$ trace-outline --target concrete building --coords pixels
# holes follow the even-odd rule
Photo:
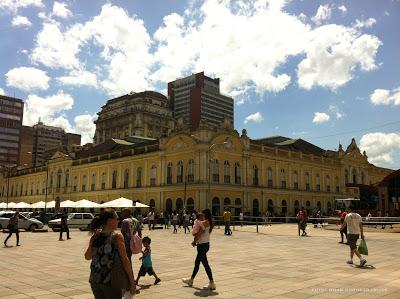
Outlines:
[[[193,130],[197,129],[201,123],[205,123],[210,129],[214,129],[227,119],[233,126],[234,118],[234,106],[233,99],[220,93],[219,78],[213,79],[204,75],[204,71],[188,77],[176,80],[168,83],[168,95],[171,109],[173,110],[175,119],[183,118],[183,125],[188,126]]]
[[[99,144],[113,138],[121,139],[130,136],[138,136],[154,138],[159,138],[168,135],[174,128],[174,122],[172,112],[169,108],[169,101],[165,96],[157,92],[151,91],[146,91],[138,93],[132,93],[116,98],[109,100],[102,108],[98,115],[98,119],[95,121],[96,125],[96,130],[94,140],[94,144]]]
[[[18,165],[19,161],[20,143],[21,139],[20,139],[23,116],[23,107],[24,103],[23,100],[11,97],[0,95],[0,167],[5,165],[9,166],[14,165],[14,166]]]
[[[379,204],[379,209],[383,212],[382,216],[385,216],[387,212],[391,216],[400,216],[400,169],[392,172],[388,175],[378,184]]]
[[[269,211],[276,215],[286,215],[293,216],[302,205],[312,212],[319,208],[325,214],[335,208],[335,198],[359,197],[358,189],[347,185],[354,182],[377,183],[392,171],[369,163],[366,153],[361,153],[353,139],[346,151],[341,147],[336,151],[324,150],[304,140],[279,137],[250,140],[245,130],[241,134],[227,127],[214,130],[201,128],[195,131],[185,130],[177,130],[165,138],[158,139],[142,138],[110,139],[89,149],[76,152],[72,157],[57,152],[48,163],[49,178],[46,182],[46,166],[20,169],[10,177],[10,200],[32,203],[45,199],[45,185],[49,186],[48,200],[56,198],[76,201],[85,198],[99,203],[115,199],[123,196],[152,206],[159,210],[201,209],[209,207],[215,215],[222,215],[223,207],[229,207],[236,216],[240,211],[252,215],[259,215]],[[7,179],[0,179],[0,190],[4,202],[7,192]]]

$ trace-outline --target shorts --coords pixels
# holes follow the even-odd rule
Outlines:
[[[348,234],[348,242],[351,250],[352,249],[357,249],[357,241],[359,238],[359,234]]]
[[[138,276],[146,276],[144,275],[149,274],[150,276],[154,275],[154,271],[152,267],[145,267],[142,265],[139,271]]]

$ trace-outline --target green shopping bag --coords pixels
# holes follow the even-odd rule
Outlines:
[[[364,239],[361,239],[361,241],[358,247],[358,252],[363,255],[368,255],[368,250],[367,245]]]

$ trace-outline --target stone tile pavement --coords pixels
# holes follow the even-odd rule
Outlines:
[[[255,227],[237,227],[232,236],[224,236],[223,229],[216,228],[212,235],[209,259],[217,286],[217,291],[207,291],[202,288],[208,281],[202,265],[193,288],[183,286],[181,278],[190,276],[196,252],[190,245],[191,236],[184,234],[182,230],[177,234],[172,234],[172,230],[145,231],[143,235],[149,235],[152,239],[153,264],[155,270],[162,280],[161,285],[153,286],[154,278],[147,276],[140,280],[141,292],[136,298],[196,298],[201,297],[222,298],[341,298],[350,296],[354,298],[400,298],[400,234],[386,231],[372,230],[365,233],[370,255],[367,257],[369,268],[357,268],[346,264],[349,249],[346,245],[338,244],[339,235],[337,231],[318,228],[308,228],[309,237],[297,237],[297,225],[287,224],[260,227],[260,234],[255,233]],[[0,298],[39,298],[43,299],[72,298],[78,299],[93,298],[88,282],[89,264],[83,257],[89,238],[87,232],[71,230],[72,240],[59,242],[57,233],[21,233],[21,247],[0,248]],[[134,261],[134,271],[136,275],[140,265],[136,257]],[[8,244],[14,244],[16,238],[12,237]],[[7,236],[2,234],[3,239]]]

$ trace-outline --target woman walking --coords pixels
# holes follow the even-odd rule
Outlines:
[[[19,228],[18,224],[19,220],[19,213],[20,212],[16,211],[13,216],[9,219],[8,230],[9,228],[9,234],[5,240],[4,242],[4,246],[7,247],[8,247],[7,242],[9,240],[13,233],[15,233],[16,237],[16,246],[20,246],[19,241]]]
[[[191,278],[183,279],[182,281],[189,286],[193,286],[193,281],[197,274],[199,270],[200,262],[202,263],[209,279],[209,284],[205,287],[210,290],[215,290],[216,286],[214,282],[211,269],[209,265],[207,257],[207,253],[210,247],[210,235],[212,231],[213,227],[213,222],[211,212],[208,208],[202,211],[204,215],[205,220],[201,222],[204,227],[204,232],[200,233],[197,242],[197,255]]]
[[[178,215],[176,211],[174,211],[172,217],[172,222],[174,230],[173,233],[177,233],[177,226],[176,228],[178,221]]]
[[[126,287],[132,296],[136,293],[136,286],[131,265],[126,254],[124,239],[121,233],[116,231],[118,224],[118,217],[114,209],[105,209],[99,216],[93,219],[91,226],[91,231],[93,235],[90,240],[89,245],[85,253],[85,260],[92,260],[90,268],[91,270],[89,282],[95,299],[121,299],[123,290],[121,285],[121,281],[125,280],[127,284]]]

